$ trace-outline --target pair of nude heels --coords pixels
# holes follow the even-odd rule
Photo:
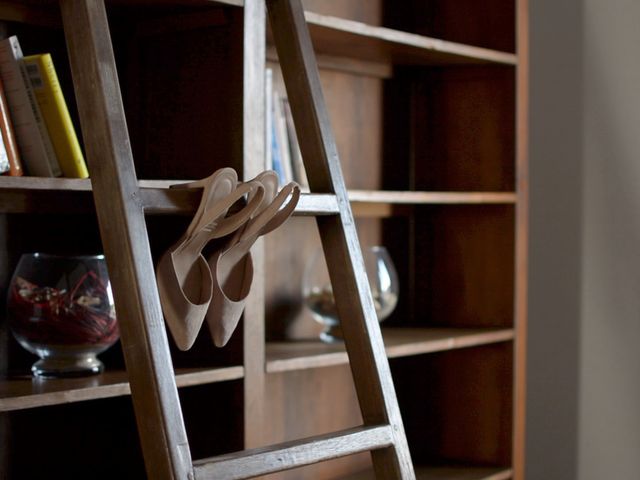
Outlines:
[[[213,173],[210,177],[191,183],[175,185],[176,188],[203,188],[201,201],[192,221],[183,236],[161,256],[156,269],[156,274],[161,303],[166,322],[178,348],[184,351],[191,348],[205,319],[215,346],[222,347],[227,343],[238,323],[243,311],[253,278],[253,264],[250,249],[257,239],[281,225],[293,212],[299,200],[300,190],[297,184],[291,183],[285,186],[278,192],[278,177],[274,171],[266,171],[246,183],[238,182],[236,172],[230,168],[223,168]],[[205,259],[201,252],[212,239],[224,238],[221,246]],[[246,196],[246,203],[238,212],[227,215],[231,206]]]

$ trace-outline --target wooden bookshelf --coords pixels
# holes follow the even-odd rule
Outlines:
[[[306,16],[319,63],[321,80],[361,245],[387,245],[399,272],[402,292],[396,311],[381,325],[417,478],[443,480],[523,480],[524,454],[527,243],[527,0],[435,0],[431,2],[378,0],[305,0]],[[245,180],[263,169],[263,158],[244,154],[264,140],[261,132],[244,129],[255,120],[244,111],[248,96],[261,106],[263,92],[245,90],[243,0],[108,0],[107,8],[129,136],[153,262],[176,239],[199,204],[200,192],[170,188],[173,184],[207,176],[220,167],[234,167]],[[191,352],[179,352],[170,344],[193,459],[346,430],[360,436],[363,423],[344,348],[315,341],[317,329],[300,296],[301,273],[309,256],[321,244],[313,220],[325,221],[340,212],[335,195],[315,193],[303,195],[292,220],[259,243],[253,254],[255,273],[253,291],[242,325],[226,349],[214,350],[205,331]],[[28,376],[32,358],[23,353],[0,320],[0,477],[75,475],[102,467],[107,478],[144,478],[144,459],[136,444],[129,381],[121,352],[114,353],[105,373],[94,377],[40,381]],[[22,253],[37,250],[94,252],[103,249],[90,179],[0,178],[0,295],[3,299],[12,270]],[[27,53],[51,49],[75,121],[79,122],[60,9],[56,0],[0,1],[0,18],[6,34],[18,34]],[[358,454],[272,476],[278,480],[373,479],[367,454]],[[266,60],[249,50],[251,66],[267,64],[279,71],[270,31],[257,43],[265,47]],[[41,466],[31,462],[30,438],[45,437],[52,450]],[[124,460],[106,468],[81,442]],[[95,432],[86,433],[85,424],[99,411],[109,412]],[[73,447],[87,455],[71,461],[66,445],[81,434],[87,438]],[[96,131],[75,123],[87,143]],[[111,433],[107,427],[128,418]]]

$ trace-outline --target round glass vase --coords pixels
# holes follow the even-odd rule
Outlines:
[[[120,337],[106,263],[103,255],[61,256],[39,253],[22,254],[13,274],[8,292],[7,307],[8,324],[14,336],[21,346],[41,358],[30,368],[35,376],[52,377],[83,376],[102,372],[105,366],[96,356],[113,345]]]
[[[342,332],[324,255],[321,249],[312,256],[307,264],[303,275],[302,290],[304,302],[312,313],[315,320],[325,327],[320,334],[320,339],[326,343],[343,342]],[[398,276],[393,262],[386,248],[382,246],[371,246],[362,250],[363,259],[369,283],[378,320],[381,322],[389,316],[395,308],[398,300],[399,286]]]

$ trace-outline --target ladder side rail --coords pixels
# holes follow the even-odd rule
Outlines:
[[[361,411],[366,425],[388,423],[394,431],[394,447],[371,451],[377,478],[415,478],[389,365],[366,274],[363,259],[340,165],[337,149],[324,102],[316,60],[302,6],[299,0],[267,0],[268,13],[298,136],[311,191],[315,193],[335,193],[339,208],[339,216],[316,217],[331,279]]]
[[[248,180],[259,174],[265,167],[266,136],[255,134],[265,131],[265,76],[266,8],[263,0],[244,0],[243,63],[243,179]],[[254,272],[254,279],[249,298],[244,311],[243,337],[244,372],[244,445],[246,449],[263,445],[265,418],[264,398],[266,394],[265,349],[265,283],[265,248],[264,239],[259,238],[251,248]]]
[[[155,276],[126,123],[104,3],[100,0],[61,0],[60,4],[89,168],[100,231],[113,289],[121,333],[121,340],[132,393],[132,398],[148,476],[155,479],[186,478],[192,474],[191,458],[177,391],[166,333],[155,280]]]

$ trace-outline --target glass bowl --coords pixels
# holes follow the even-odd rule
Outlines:
[[[120,337],[106,264],[103,255],[61,256],[39,253],[29,253],[21,256],[10,283],[7,302],[8,326],[21,347],[41,358],[32,365],[32,373],[37,376],[53,377],[60,376],[77,376],[100,373],[105,368],[97,355],[113,345]]]
[[[304,302],[312,313],[315,320],[324,326],[324,330],[320,333],[320,339],[326,343],[342,342],[342,333],[325,259],[323,252],[320,248],[310,259],[305,268],[302,285],[302,291]],[[380,323],[394,311],[398,300],[399,290],[398,276],[393,262],[386,248],[382,246],[372,246],[361,250],[378,320]]]

